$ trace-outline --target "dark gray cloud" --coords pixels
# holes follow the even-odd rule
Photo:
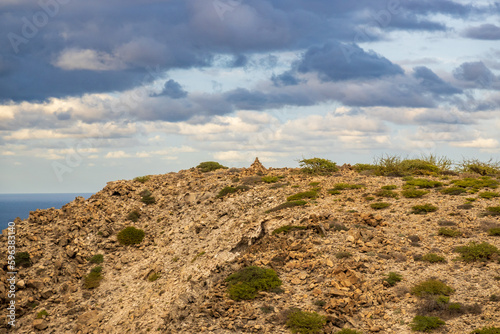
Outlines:
[[[491,88],[494,83],[499,80],[495,76],[491,71],[483,62],[479,61],[477,62],[467,62],[463,63],[457,68],[453,72],[454,77],[459,80],[467,82],[473,85],[474,88]]]
[[[296,77],[293,71],[287,71],[279,75],[272,75],[271,79],[275,86],[287,86],[296,85],[303,81],[302,80]]]
[[[444,81],[431,70],[424,66],[414,68],[413,76],[420,81],[421,87],[426,91],[432,93],[436,95],[449,95],[458,94],[462,92],[460,89],[454,87],[450,84]]]
[[[171,79],[164,84],[164,87],[162,91],[162,92],[154,96],[165,96],[169,97],[173,99],[185,98],[188,94],[182,87],[179,83]]]
[[[487,40],[500,40],[500,27],[493,24],[484,24],[477,27],[471,27],[465,30],[463,34],[464,36],[472,39]]]
[[[335,81],[359,79],[370,79],[403,74],[404,72],[400,66],[392,63],[387,59],[371,51],[367,52],[356,45],[349,45],[338,43],[329,43],[321,47],[312,47],[305,53],[302,59],[297,66],[297,70],[301,73],[316,72],[323,81]]]

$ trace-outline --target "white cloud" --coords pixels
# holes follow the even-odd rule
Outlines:
[[[467,141],[455,142],[450,144],[451,146],[469,148],[474,148],[487,149],[498,148],[499,146],[499,141],[495,139],[489,138],[478,138],[473,140]]]
[[[112,152],[108,152],[105,157],[105,158],[109,158],[113,159],[118,158],[127,158],[131,157],[131,155],[122,151],[114,151]]]
[[[125,63],[121,60],[110,54],[89,49],[64,49],[53,63],[53,65],[64,70],[82,70],[105,71],[126,69]]]
[[[10,151],[6,151],[2,152],[2,155],[7,156],[14,156],[15,154],[14,152]]]

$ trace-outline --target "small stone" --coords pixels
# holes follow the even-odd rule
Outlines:
[[[48,326],[47,322],[43,319],[35,319],[32,324],[35,329],[39,330],[43,330],[47,328]]]

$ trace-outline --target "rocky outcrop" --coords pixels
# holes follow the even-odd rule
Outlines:
[[[488,236],[482,227],[500,225],[499,217],[480,217],[489,202],[480,199],[468,210],[457,210],[464,198],[444,195],[434,190],[425,196],[425,201],[439,206],[439,211],[426,215],[409,214],[413,205],[423,203],[418,199],[396,198],[383,199],[392,205],[384,210],[373,210],[370,205],[381,186],[394,183],[400,190],[405,181],[399,179],[361,175],[348,168],[328,177],[306,176],[293,169],[267,169],[256,159],[250,168],[202,173],[195,169],[160,175],[153,175],[143,182],[122,180],[108,183],[103,189],[86,200],[79,197],[59,210],[52,209],[32,211],[28,219],[16,222],[16,251],[29,253],[32,265],[19,268],[16,285],[17,327],[11,328],[5,323],[0,324],[0,332],[27,333],[141,333],[157,331],[168,333],[289,333],[282,316],[292,306],[326,315],[325,333],[333,333],[344,327],[355,328],[363,332],[410,333],[408,324],[416,313],[417,298],[409,293],[409,287],[424,279],[435,276],[446,280],[456,291],[453,297],[457,302],[482,304],[482,314],[467,314],[447,320],[448,332],[467,333],[478,327],[498,325],[499,303],[488,299],[492,295],[500,295],[496,278],[500,275],[499,261],[475,264],[453,261],[455,245],[484,240],[500,247],[498,237]],[[236,302],[228,297],[225,278],[236,270],[251,265],[273,268],[283,282],[281,293],[261,292],[255,300]],[[124,246],[117,241],[117,233],[129,225],[144,230],[145,236],[141,244]],[[306,198],[306,205],[265,213],[270,209],[284,203],[288,196],[313,189],[317,192],[316,198]],[[464,233],[457,240],[436,235],[443,220],[450,221]],[[100,286],[92,289],[84,289],[85,278],[96,265],[102,266]],[[431,264],[418,261],[418,255],[435,252],[446,258],[447,263]],[[6,306],[7,270],[4,266],[0,271],[0,303]],[[364,188],[345,190],[333,196],[327,191],[339,183],[363,184]],[[393,288],[383,282],[389,272],[399,272],[404,280]],[[219,197],[218,192],[228,185],[242,190]],[[279,176],[279,182],[264,183],[259,175]],[[156,200],[149,205],[142,201],[144,189]],[[287,225],[302,227],[272,234],[276,229]],[[91,263],[90,258],[101,253],[104,261],[100,264]],[[8,246],[5,232],[0,241],[4,250]]]

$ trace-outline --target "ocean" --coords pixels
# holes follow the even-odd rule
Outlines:
[[[28,218],[29,212],[38,209],[45,209],[54,207],[54,208],[59,209],[64,205],[74,200],[76,196],[81,196],[87,199],[93,194],[91,193],[56,193],[54,194],[0,194],[0,231],[4,229],[8,226],[8,222],[12,221],[17,217],[24,219]]]

